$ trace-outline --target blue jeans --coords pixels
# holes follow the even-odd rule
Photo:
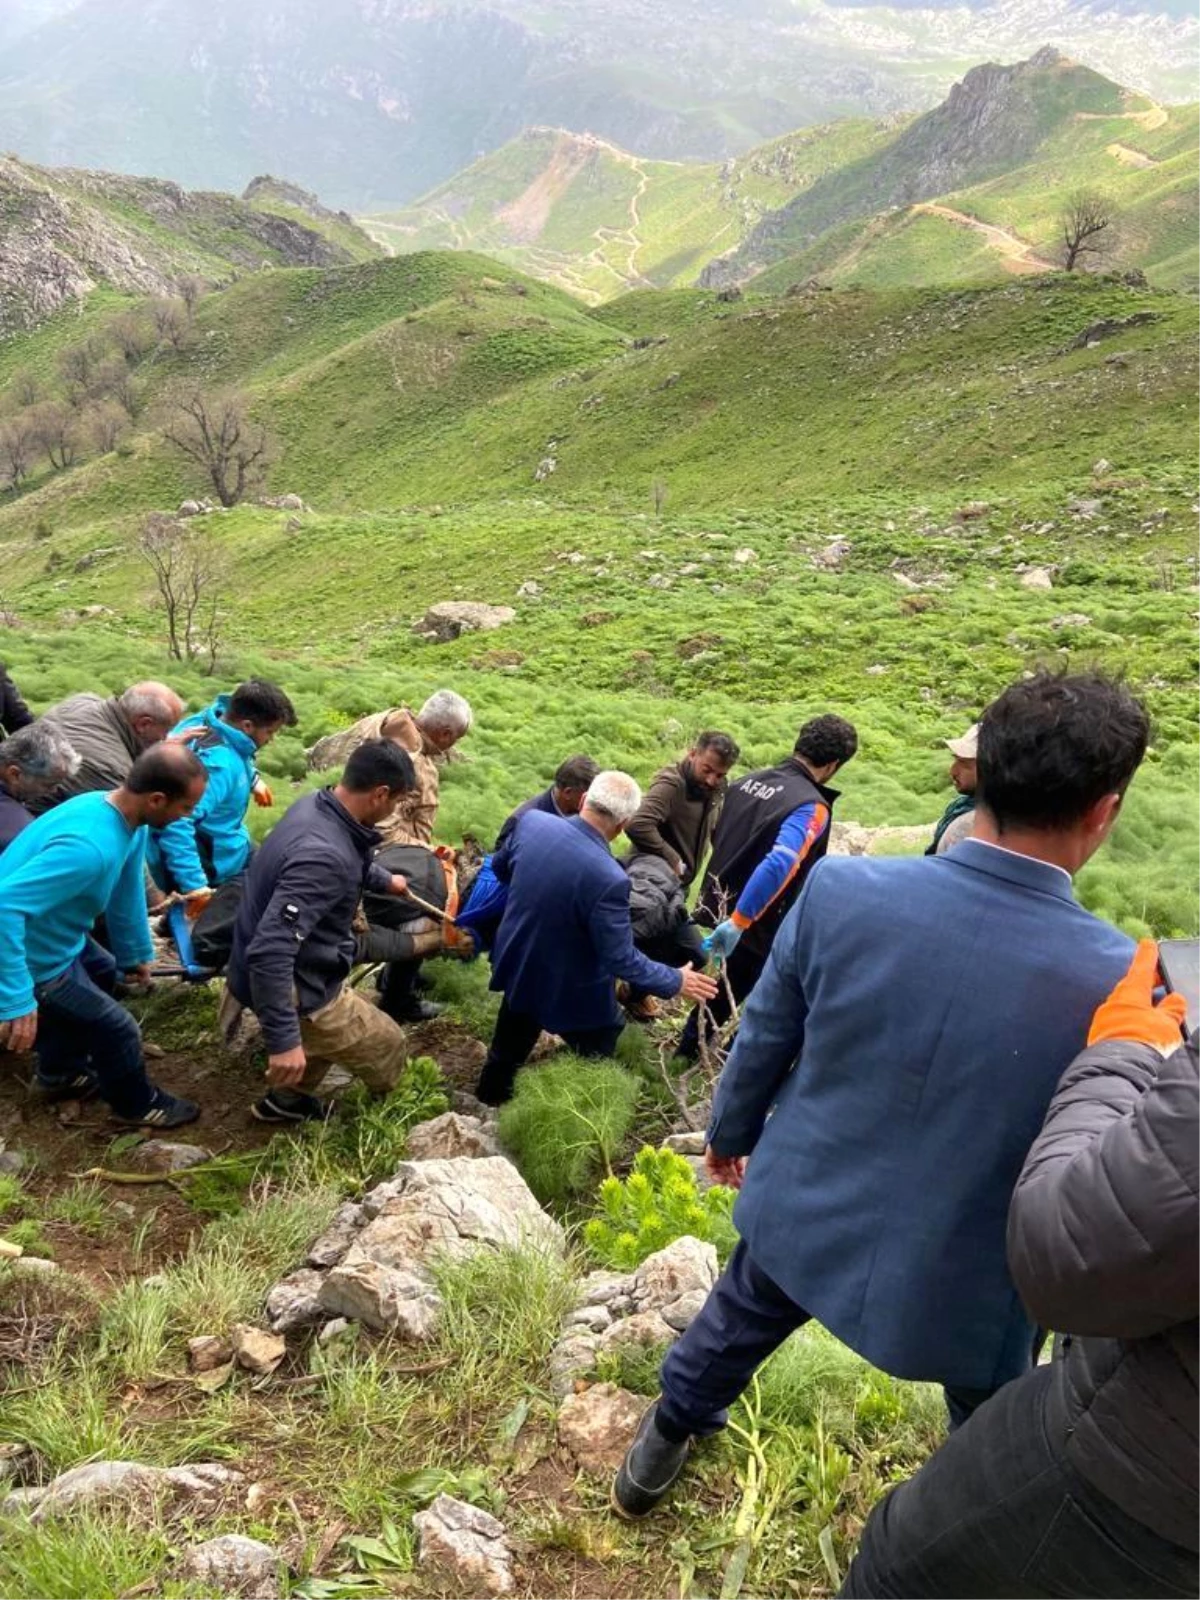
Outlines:
[[[148,1110],[154,1091],[145,1071],[139,1027],[129,1013],[111,996],[117,976],[114,958],[90,938],[81,953],[60,976],[34,986],[39,1015],[36,1043],[40,1078],[50,1083],[67,1079],[87,1067],[96,1075],[101,1096],[119,1116],[134,1118]]]
[[[656,1418],[665,1437],[681,1441],[690,1435],[703,1437],[724,1428],[729,1408],[746,1388],[758,1367],[797,1329],[810,1320],[810,1314],[795,1303],[755,1264],[743,1240],[739,1242],[696,1318],[666,1355],[660,1377],[662,1394]],[[952,1431],[996,1391],[946,1388],[945,1392]]]

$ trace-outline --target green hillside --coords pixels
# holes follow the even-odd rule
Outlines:
[[[144,676],[165,677],[196,707],[249,674],[278,680],[299,718],[260,754],[276,803],[248,820],[260,840],[293,799],[325,780],[307,770],[305,747],[363,714],[450,686],[471,700],[475,724],[443,773],[437,840],[484,839],[575,750],[646,780],[703,726],[731,729],[748,767],[779,760],[804,718],[831,709],[854,719],[861,746],[838,780],[842,821],[913,828],[883,847],[919,849],[948,798],[946,746],[1006,683],[1042,667],[1102,668],[1125,676],[1151,708],[1154,740],[1109,840],[1075,880],[1082,904],[1136,935],[1195,935],[1200,925],[1200,739],[1196,717],[1195,300],[1108,277],[1053,274],[937,288],[888,285],[725,297],[704,288],[640,289],[595,307],[484,255],[439,250],[344,266],[255,272],[200,299],[183,333],[117,357],[117,330],[147,315],[144,302],[106,286],[0,346],[0,464],[26,412],[50,405],[68,420],[116,397],[71,386],[82,346],[133,386],[133,411],[113,450],[88,444],[60,471],[41,452],[17,488],[0,491],[0,652],[35,709],[79,689],[113,692]],[[382,1103],[349,1091],[328,1124],[274,1133],[250,1120],[263,1066],[218,1044],[218,986],[163,983],[134,1003],[160,1082],[203,1103],[197,1134],[215,1157],[161,1185],[109,1183],[139,1158],[94,1102],[62,1117],[31,1108],[24,1061],[0,1072],[0,1112],[28,1160],[0,1186],[3,1236],[60,1264],[36,1279],[0,1263],[0,1436],[27,1445],[38,1482],[89,1460],[228,1463],[245,1478],[215,1516],[199,1504],[152,1523],[124,1504],[38,1522],[0,1510],[0,1595],[181,1594],[179,1545],[216,1529],[270,1540],[293,1566],[292,1592],[313,1599],[428,1592],[410,1519],[440,1488],[492,1509],[513,1536],[517,1590],[530,1595],[827,1595],[839,1585],[869,1510],[943,1438],[944,1401],[932,1386],[887,1379],[813,1325],[771,1358],[726,1433],[705,1445],[658,1527],[620,1524],[608,1508],[608,1475],[573,1470],[562,1447],[551,1355],[593,1255],[604,1171],[621,1176],[678,1121],[677,1085],[664,1070],[679,1015],[624,1033],[615,1063],[538,1063],[532,1090],[565,1076],[565,1105],[511,1153],[527,1177],[571,1169],[555,1212],[574,1232],[570,1261],[499,1249],[438,1267],[442,1321],[422,1346],[350,1327],[325,1342],[295,1330],[277,1375],[191,1371],[187,1341],[262,1319],[269,1285],[296,1265],[339,1205],[397,1169],[410,1127],[473,1085],[498,1006],[486,963],[427,963],[442,1017],[407,1034],[413,1061]],[[216,662],[168,660],[163,615],[137,541],[148,516],[204,489],[165,447],[159,429],[179,388],[237,386],[281,443],[266,488],[307,502],[196,511],[174,525],[209,565],[218,622]],[[497,630],[432,644],[414,627],[432,603],[456,599],[508,605],[516,615]],[[878,251],[908,249],[913,265],[972,233],[932,213],[881,221]],[[605,1350],[591,1375],[648,1396],[657,1390],[657,1349]],[[626,1107],[599,1130],[588,1105],[601,1074]],[[684,1200],[686,1166],[661,1210],[672,1235]]]
[[[922,116],[838,122],[779,138],[721,166],[648,161],[593,137],[544,128],[530,130],[402,211],[367,217],[363,226],[390,251],[480,250],[595,303],[632,288],[754,283],[767,293],[813,278],[834,285],[889,287],[1000,281],[1010,274],[1048,270],[1061,259],[1056,218],[1066,196],[1081,186],[1108,194],[1117,215],[1104,265],[1141,270],[1163,288],[1194,288],[1197,280],[1197,107],[1164,108],[1047,49],[1025,63],[973,68],[940,107]]]
[[[904,119],[877,120],[852,119],[787,135],[718,166],[642,159],[594,137],[545,128],[531,129],[405,209],[359,219],[371,235],[396,254],[435,249],[479,250],[596,301],[636,286],[681,286],[693,282],[711,258],[734,247],[762,217],[826,175],[889,139]]]

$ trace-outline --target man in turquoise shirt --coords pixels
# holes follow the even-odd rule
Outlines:
[[[146,1074],[138,1025],[112,995],[118,970],[143,980],[154,953],[145,905],[144,870],[146,835],[190,814],[203,795],[207,776],[197,756],[181,745],[159,743],[138,756],[124,784],[112,791],[81,794],[46,813],[22,831],[0,858],[0,1049],[38,1051],[37,1086],[50,1098],[98,1092],[121,1120],[165,1129],[196,1119],[200,1108],[153,1085]],[[112,955],[90,939],[90,928],[104,915]]]
[[[169,737],[193,750],[208,774],[208,786],[193,813],[170,824],[147,841],[147,861],[153,878],[163,890],[184,894],[197,914],[214,889],[243,873],[253,850],[244,819],[251,797],[259,805],[271,805],[272,795],[255,770],[256,757],[282,727],[295,725],[296,715],[289,697],[271,681],[248,680],[198,713],[179,722]]]

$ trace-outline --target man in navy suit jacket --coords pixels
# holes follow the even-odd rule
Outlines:
[[[496,876],[509,885],[509,895],[495,943],[491,986],[505,995],[477,1089],[478,1098],[491,1105],[509,1099],[515,1077],[544,1029],[561,1036],[581,1056],[611,1056],[624,1023],[613,986],[619,977],[654,995],[709,999],[716,995],[716,981],[688,966],[680,970],[646,959],[634,947],[630,917],[628,876],[611,855],[610,845],[640,806],[639,786],[623,772],[601,772],[591,783],[578,817],[564,818],[530,809],[492,860]]]
[[[709,1135],[708,1165],[712,1176],[741,1190],[734,1217],[742,1237],[701,1312],[663,1363],[661,1397],[644,1420],[614,1486],[618,1508],[634,1517],[653,1509],[682,1469],[690,1438],[715,1432],[761,1362],[811,1316],[893,1376],[943,1383],[953,1426],[1033,1361],[1035,1332],[1009,1275],[1005,1254],[1006,1217],[1015,1182],[1063,1071],[1084,1043],[1092,1013],[1129,964],[1133,942],[1077,905],[1070,880],[1106,838],[1149,739],[1146,713],[1127,691],[1098,676],[1042,676],[1013,685],[986,711],[980,727],[976,834],[939,858],[833,858],[820,862],[780,931],[719,1083]]]

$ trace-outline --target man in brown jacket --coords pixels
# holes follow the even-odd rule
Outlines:
[[[362,718],[346,731],[320,740],[308,753],[308,766],[314,771],[345,762],[354,749],[368,739],[385,738],[408,753],[415,772],[415,787],[401,795],[392,814],[377,825],[383,844],[431,847],[439,802],[439,770],[450,749],[469,731],[474,716],[467,700],[452,690],[442,688],[430,696],[416,714],[402,706]],[[388,963],[380,987],[380,1009],[399,1023],[427,1022],[440,1014],[442,1006],[421,998],[421,960]]]
[[[1008,1254],[1012,1275],[1031,1317],[1067,1336],[1063,1356],[1000,1388],[907,1483],[892,1492],[873,1512],[840,1595],[847,1597],[1126,1597],[1196,1596],[1197,1590],[1197,1437],[1198,1085],[1196,1040],[1182,1044],[1183,1000],[1175,994],[1154,1005],[1158,949],[1144,940],[1129,971],[1095,1015],[1086,1048],[1066,1070],[1021,1173],[1008,1216]]]
[[[353,750],[367,739],[386,738],[402,747],[412,759],[417,784],[380,828],[386,843],[431,846],[439,801],[439,768],[451,748],[471,729],[473,714],[468,701],[450,689],[440,689],[430,696],[416,714],[403,705],[364,717],[342,732],[322,739],[308,751],[308,766],[313,771],[343,765]]]
[[[728,773],[739,756],[739,747],[730,735],[716,731],[701,732],[685,758],[657,772],[638,811],[625,830],[636,854],[657,856],[665,860],[686,888],[693,881],[706,855],[724,801]]]
[[[658,771],[626,833],[634,847],[629,866],[640,857],[656,857],[664,862],[685,892],[702,866],[724,801],[728,773],[740,755],[737,743],[727,733],[711,730],[700,733],[684,759]],[[684,918],[667,931],[652,938],[638,937],[635,917],[635,945],[648,958],[679,967],[703,959],[699,953],[703,934]],[[620,996],[633,1018],[647,1022],[659,1014],[655,998],[637,989],[626,989]],[[632,871],[644,896],[656,888],[652,873],[640,878],[638,869]]]

